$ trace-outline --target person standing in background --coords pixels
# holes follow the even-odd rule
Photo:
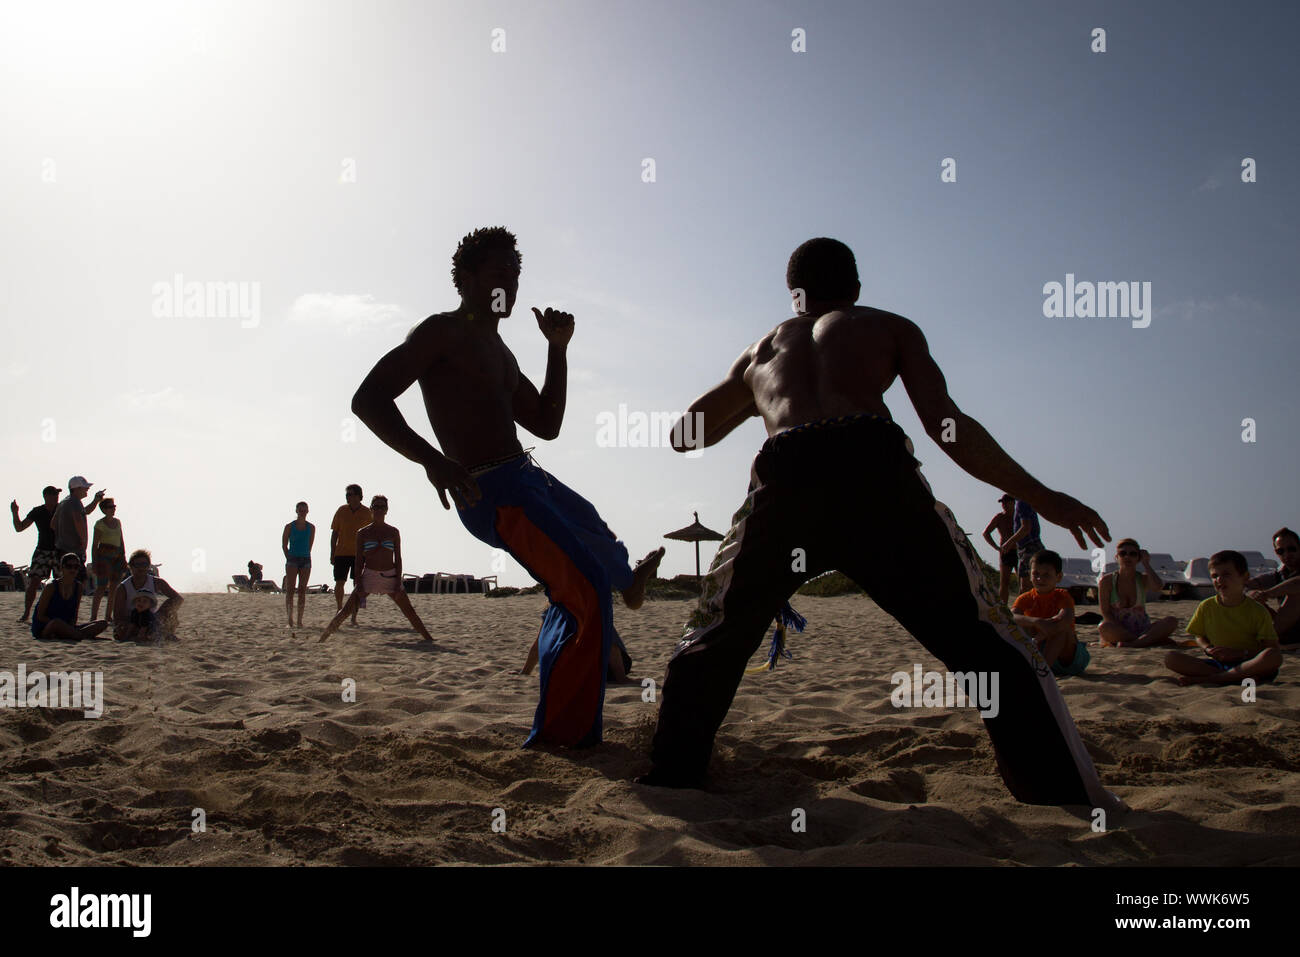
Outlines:
[[[18,502],[10,501],[14,530],[20,533],[33,524],[37,527],[38,540],[28,567],[24,611],[18,621],[26,623],[37,594],[47,575],[58,572],[60,564],[60,554],[56,547],[56,540],[52,524],[60,493],[56,486],[47,486],[43,491],[44,504],[34,507],[20,522]]]
[[[346,503],[338,508],[331,523],[330,560],[334,571],[336,606],[339,611],[343,606],[346,581],[350,573],[355,586],[357,580],[356,565],[356,537],[359,530],[373,522],[371,510],[362,504],[362,488],[356,484],[349,484],[345,490]],[[350,623],[357,625],[355,604]]]

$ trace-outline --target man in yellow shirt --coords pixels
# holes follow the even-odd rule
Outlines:
[[[350,573],[355,587],[356,577],[356,547],[357,531],[373,522],[371,510],[362,504],[362,488],[354,483],[345,488],[346,503],[337,509],[331,524],[330,559],[334,569],[336,608],[342,610],[346,581]],[[357,625],[355,606],[350,623]]]
[[[1178,674],[1180,684],[1209,683],[1238,683],[1247,677],[1263,682],[1275,678],[1282,662],[1278,639],[1268,608],[1244,594],[1249,578],[1246,559],[1238,551],[1220,551],[1211,557],[1209,567],[1216,594],[1199,605],[1187,627],[1206,656],[1198,657],[1174,650],[1165,655],[1165,665]]]

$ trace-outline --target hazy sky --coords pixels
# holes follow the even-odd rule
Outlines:
[[[856,251],[865,301],[919,322],[958,402],[1034,475],[1098,508],[1114,532],[1184,559],[1227,547],[1266,550],[1278,525],[1298,525],[1293,377],[1298,348],[1296,121],[1298,9],[1292,4],[656,2],[271,3],[0,3],[0,288],[3,497],[32,508],[42,488],[81,473],[116,497],[128,547],[147,546],[178,589],[217,590],[252,557],[280,577],[280,531],[304,498],[319,529],[312,582],[326,581],[328,523],[348,481],[389,496],[409,570],[491,574],[492,554],[443,509],[421,471],[350,420],[349,398],[371,365],[425,315],[456,306],[449,261],[459,238],[475,226],[505,224],[517,234],[524,260],[517,310],[500,331],[535,384],[544,379],[546,346],[528,307],[553,305],[575,313],[566,421],[557,441],[532,441],[538,463],[590,498],[636,557],[692,516],[723,532],[744,496],[750,462],[765,434],[755,419],[694,460],[660,447],[605,448],[596,443],[601,412],[677,412],[719,379],[742,348],[791,314],[783,273],[792,248],[813,235],[836,236]],[[963,474],[923,432],[900,384],[885,399],[913,440],[932,488],[976,537],[996,510],[997,491]],[[1145,329],[1124,318],[1045,318],[1045,283],[1149,281],[1154,310]],[[178,277],[207,291],[230,282],[249,308],[189,316],[160,297]],[[25,565],[36,539],[3,524],[0,558]],[[664,574],[693,571],[692,546],[669,542]],[[398,403],[415,429],[432,438],[414,387]],[[1044,526],[1045,545],[1082,556],[1063,530]],[[526,573],[508,561],[501,583],[526,584]],[[956,160],[956,182],[940,181],[944,158]],[[1244,158],[1255,160],[1257,182],[1241,182]],[[1095,27],[1105,29],[1106,52],[1091,52]]]

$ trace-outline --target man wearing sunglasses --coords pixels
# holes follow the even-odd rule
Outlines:
[[[1274,626],[1282,645],[1300,643],[1300,535],[1287,527],[1278,530],[1273,537],[1274,551],[1282,565],[1278,570],[1252,579],[1247,584],[1250,596],[1264,604],[1271,599],[1281,599],[1281,604],[1277,610],[1267,606],[1274,620]]]

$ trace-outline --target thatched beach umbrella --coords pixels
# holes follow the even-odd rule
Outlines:
[[[697,512],[693,512],[694,520],[693,524],[684,528],[665,534],[664,538],[695,543],[695,547],[697,571],[697,580],[700,576],[700,568],[699,545],[700,541],[723,541],[723,535],[704,526],[699,521]]]

